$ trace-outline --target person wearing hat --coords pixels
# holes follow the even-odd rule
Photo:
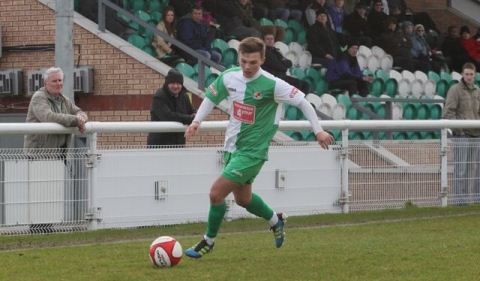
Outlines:
[[[362,3],[356,3],[355,7],[353,12],[345,17],[344,22],[344,30],[354,39],[358,41],[360,45],[364,45],[370,47],[372,46],[372,42],[371,33],[369,25],[367,21],[367,6]]]
[[[316,11],[317,16],[317,20],[315,24],[309,27],[307,34],[307,46],[308,50],[312,55],[312,63],[326,65],[332,60],[334,60],[340,54],[341,50],[340,45],[338,41],[337,36],[335,32],[330,25],[328,15],[326,9],[320,9]]]
[[[170,121],[179,122],[186,125],[190,124],[193,120],[195,116],[195,112],[183,86],[183,75],[178,70],[171,68],[165,78],[165,83],[161,88],[157,90],[153,97],[150,111],[151,115],[151,121]],[[183,133],[149,133],[147,141],[147,145],[185,145],[185,138]]]
[[[368,96],[368,85],[373,79],[372,77],[363,75],[357,60],[357,56],[359,45],[355,40],[350,40],[347,44],[347,50],[337,59],[330,62],[327,66],[327,71],[325,77],[329,84],[329,89],[340,89],[348,91],[349,95],[358,94],[364,96]]]

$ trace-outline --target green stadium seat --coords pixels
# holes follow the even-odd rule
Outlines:
[[[364,140],[365,138],[364,134],[362,133],[364,132],[350,131],[349,134],[349,139],[352,140]]]
[[[408,137],[406,133],[404,132],[394,132],[392,135],[393,139],[396,140],[404,140],[408,139]]]
[[[385,82],[384,90],[389,97],[395,97],[397,93],[398,86],[398,82],[395,79],[391,78]]]
[[[143,48],[141,49],[150,55],[154,57],[158,56],[157,55],[155,50],[151,45],[147,45]]]
[[[412,120],[416,119],[417,118],[416,113],[416,109],[415,104],[411,103],[405,103],[403,106],[403,119]]]
[[[236,50],[232,48],[228,48],[222,52],[222,58],[221,63],[227,68],[229,68],[237,64],[238,60],[238,55]]]
[[[147,45],[145,38],[137,33],[132,33],[128,38],[128,42],[135,46],[136,47],[142,49]]]
[[[479,87],[480,85],[480,72],[477,72],[475,78],[476,83]],[[476,70],[479,71],[480,71],[480,70]]]
[[[430,131],[426,131],[428,132],[420,132],[420,135],[421,139],[435,139],[435,135],[434,132]]]
[[[296,34],[294,30],[290,28],[286,28],[288,29],[285,29],[283,41],[284,43],[288,44],[296,41]]]
[[[130,5],[129,5],[131,9],[135,12],[142,10],[145,10],[145,1],[143,0],[131,0],[129,1]]]
[[[349,95],[344,94],[340,94],[336,96],[336,98],[338,103],[343,105],[345,108],[347,112],[347,116],[348,115],[348,111],[351,107],[352,106],[352,102]]]
[[[440,77],[441,79],[447,81],[445,82],[450,83],[451,80],[452,82],[452,77],[450,73],[443,71],[440,72]]]
[[[301,23],[296,20],[292,19],[289,19],[287,23],[288,27],[292,29],[297,33],[302,32],[300,31],[305,31],[304,28]]]
[[[441,79],[436,83],[436,87],[437,95],[438,95],[444,98],[446,97],[446,94],[448,90],[449,86],[448,82],[445,80]]]
[[[305,69],[305,72],[306,76],[311,77],[314,81],[318,81],[318,80],[322,79],[320,72],[316,69],[312,67],[309,67]]]
[[[375,77],[378,78],[382,79],[385,82],[389,80],[389,76],[383,69],[379,69],[375,71]]]
[[[346,118],[350,120],[357,120],[361,119],[361,118],[363,114],[355,108],[354,107],[350,107],[347,111]]]
[[[306,31],[303,30],[301,31],[295,34],[297,34],[297,36],[296,40],[299,44],[304,45],[306,42]]]
[[[229,48],[228,43],[223,40],[219,38],[217,38],[213,40],[211,44],[211,48],[221,54],[226,50]]]
[[[440,104],[436,104],[432,103],[428,105],[429,113],[429,119],[437,120],[442,118],[442,107]]]
[[[219,75],[215,73],[213,73],[209,74],[206,78],[205,83],[206,88],[207,87],[217,79]]]
[[[328,83],[325,79],[321,79],[316,81],[315,92],[316,94],[320,96],[327,92],[328,88]]]
[[[305,71],[302,69],[298,67],[291,67],[289,70],[290,74],[295,77],[302,80],[306,77]]]
[[[154,24],[155,25],[156,25],[162,20],[163,16],[162,12],[156,11],[150,13],[151,20],[150,22]]]
[[[420,134],[420,132],[408,132],[407,135],[407,139],[410,140],[417,140],[422,139],[422,138]]]
[[[193,76],[197,73],[196,72],[192,66],[186,63],[180,63],[175,66],[175,68],[178,70],[185,76],[189,77],[190,78],[195,77]]]
[[[375,78],[369,85],[370,90],[369,91],[370,94],[376,97],[378,97],[383,94],[384,86],[384,80],[381,78]]]
[[[420,103],[416,103],[415,106],[416,115],[416,119],[422,120],[426,120],[430,118],[430,114],[429,109],[427,104]]]
[[[150,23],[151,19],[150,15],[146,12],[142,10],[139,10],[135,12],[135,15],[141,19],[142,20],[148,23],[149,21]],[[137,23],[133,21],[131,21],[129,25],[129,27],[142,33],[145,32],[145,28]]]
[[[439,80],[440,81],[441,78],[440,77],[437,73],[433,71],[429,71],[428,74],[428,79],[431,80],[435,81],[436,84]]]
[[[272,26],[275,24],[272,21],[266,18],[261,18],[259,21],[260,25],[263,26]]]
[[[207,77],[212,73],[210,67],[209,67],[205,65],[204,66],[204,71],[205,77]],[[198,72],[199,74],[199,65],[198,63],[194,65],[193,68],[197,74]]]
[[[300,119],[300,114],[298,108],[294,106],[288,106],[286,109],[285,114],[285,118],[288,120],[296,120]]]
[[[273,22],[274,25],[280,27],[284,28],[284,29],[288,28],[288,26],[287,22],[286,22],[281,19],[275,19]]]
[[[148,6],[148,10],[151,12],[161,12],[163,8],[162,5],[162,3],[158,0],[150,0]]]

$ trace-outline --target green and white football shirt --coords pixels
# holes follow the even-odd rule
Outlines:
[[[222,101],[226,99],[229,105],[229,111],[230,117],[226,132],[224,150],[233,153],[239,153],[250,157],[268,160],[268,147],[278,127],[279,121],[283,113],[283,107],[281,103],[286,103],[297,106],[301,103],[304,98],[304,94],[296,88],[282,80],[260,69],[254,77],[250,78],[245,78],[240,67],[236,67],[228,70],[221,74],[208,88],[206,92],[206,97],[217,105]]]

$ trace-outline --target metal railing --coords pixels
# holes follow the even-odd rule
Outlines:
[[[315,143],[301,142],[279,143],[270,153],[275,155],[263,171],[260,182],[267,186],[266,192],[275,192],[273,198],[297,188],[294,194],[301,197],[297,207],[289,205],[300,214],[316,212],[347,212],[402,207],[408,202],[420,206],[446,206],[450,204],[467,204],[480,202],[480,138],[455,139],[447,137],[447,130],[458,128],[480,128],[480,120],[445,120],[403,121],[381,120],[375,121],[328,120],[320,122],[324,129],[341,129],[343,138],[330,150],[322,152]],[[150,224],[154,219],[133,216],[128,222],[122,221],[122,215],[111,211],[116,208],[123,209],[129,198],[137,200],[136,206],[146,206],[142,200],[155,200],[151,208],[159,208],[173,199],[164,200],[160,198],[178,198],[162,192],[178,191],[183,196],[198,198],[197,189],[182,192],[184,186],[192,185],[184,175],[188,174],[200,181],[210,182],[209,178],[215,176],[221,167],[218,158],[219,147],[207,148],[198,147],[153,149],[149,148],[109,149],[97,148],[97,135],[102,133],[167,132],[183,132],[186,126],[175,122],[88,122],[86,126],[87,144],[85,148],[68,150],[41,150],[35,154],[25,154],[22,149],[0,150],[0,233],[30,233],[128,226]],[[348,136],[349,130],[420,130],[435,129],[441,130],[441,139],[409,141],[376,140],[364,141],[349,141]],[[79,133],[76,129],[52,123],[29,124],[21,123],[0,124],[0,135],[47,134]],[[156,223],[178,223],[195,220],[195,212],[182,210],[172,211],[172,206],[181,208],[182,204],[173,204],[162,212],[174,212]],[[308,121],[280,121],[279,130],[302,130],[311,128]],[[224,131],[228,121],[208,121],[201,124],[200,131]],[[269,181],[277,174],[289,175],[293,181],[284,183],[286,188],[270,187]],[[310,204],[311,196],[308,192],[330,198],[319,207]],[[155,170],[148,175],[141,175],[149,164],[145,161],[155,161],[155,168],[163,165],[162,171]],[[175,159],[192,166],[173,171],[169,159]],[[294,161],[296,153],[300,153],[302,161],[292,167],[283,163]],[[121,173],[129,168],[141,169],[129,177]],[[136,192],[129,189],[142,186],[148,189]],[[309,180],[301,180],[306,172],[311,175]],[[161,212],[144,210],[148,214]],[[150,184],[155,193],[150,194]],[[322,187],[328,177],[329,183]],[[201,172],[200,167],[209,171]]]
[[[168,42],[172,43],[173,45],[197,59],[199,65],[198,72],[198,88],[203,90],[205,87],[205,65],[213,67],[220,71],[224,71],[225,67],[221,65],[214,62],[206,57],[201,55],[187,45],[186,45],[175,38],[168,35],[160,31],[153,25],[149,23],[144,21],[135,15],[112,2],[108,0],[98,0],[98,27],[100,31],[105,32],[105,8],[107,7],[119,13],[138,24],[156,36],[159,36]]]

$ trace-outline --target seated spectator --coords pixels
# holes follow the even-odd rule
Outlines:
[[[242,24],[246,26],[247,27],[254,28],[259,31],[261,30],[261,27],[259,22],[254,18],[252,8],[252,4],[250,0],[237,0],[235,3],[238,8],[240,12],[239,15],[242,21]]]
[[[155,36],[154,40],[152,41],[152,45],[155,49],[157,54],[157,58],[166,63],[172,66],[176,64],[180,57],[174,54],[171,43],[166,41],[160,36]],[[166,7],[163,12],[162,20],[156,26],[159,31],[168,35],[171,37],[176,37],[176,27],[175,16],[174,12],[173,7]]]
[[[193,0],[176,0],[174,1],[170,1],[170,5],[173,7],[178,18],[182,18],[184,16],[188,15],[195,6],[195,4]]]
[[[406,21],[402,23],[402,30],[404,37],[408,42],[406,44],[410,46],[410,53],[415,70],[416,69],[420,70],[424,72],[428,72],[431,68],[429,51],[424,55],[420,55],[417,53],[414,54],[413,49],[414,51],[415,46],[413,45],[413,41],[415,36],[414,27],[413,23],[409,21]]]
[[[327,66],[327,71],[325,77],[329,84],[329,89],[338,89],[347,90],[350,95],[357,94],[364,96],[368,96],[368,83],[372,82],[373,77],[368,76],[364,76],[359,66],[357,59],[358,47],[358,43],[354,41],[348,43],[346,51],[340,55],[338,59],[332,60]]]
[[[405,0],[387,0],[388,4],[389,11],[391,16],[394,9],[398,9],[400,14],[405,14],[407,7]]]
[[[343,33],[343,24],[345,15],[344,4],[344,0],[335,0],[334,5],[328,8],[328,10],[327,10],[333,25],[333,29],[338,33]]]
[[[448,35],[444,39],[441,49],[451,70],[454,70],[460,73],[464,64],[469,61],[469,57],[460,40],[459,28],[456,26],[448,26]]]
[[[300,22],[302,18],[302,12],[299,10],[290,8],[288,0],[254,0],[254,5],[257,10],[263,10],[264,12],[268,10],[268,18],[273,20],[278,18],[286,21],[291,18],[296,20]]]
[[[214,15],[223,33],[224,37],[228,38],[233,37],[239,40],[241,40],[247,37],[261,37],[261,32],[255,28],[256,24],[251,20],[250,15],[246,15],[245,12],[250,12],[241,8],[240,0],[204,0],[203,2]],[[252,26],[246,26],[243,21],[248,18],[250,21],[247,20],[247,24],[252,25]]]
[[[377,41],[377,45],[384,49],[386,53],[392,55],[394,64],[394,67],[399,67],[407,70],[414,71],[415,65],[414,61],[411,54],[411,50],[412,46],[411,41],[403,32],[396,32],[397,24],[395,18],[389,17],[386,24],[386,31],[379,37]]]
[[[477,68],[480,68],[480,41],[473,38],[471,36],[470,30],[468,26],[462,26],[460,31],[461,41],[463,47],[466,51],[471,61],[475,64]]]
[[[353,40],[358,41],[360,45],[364,45],[370,47],[372,46],[372,40],[370,36],[370,29],[367,20],[366,12],[367,10],[365,4],[357,3],[355,7],[353,12],[345,17],[344,22],[344,30]]]
[[[425,29],[423,25],[418,24],[414,27],[415,31],[412,37],[412,55],[414,59],[421,60],[428,60],[429,65],[429,69],[434,70],[436,73],[443,69],[447,69],[444,58],[441,52],[431,49],[425,37]]]
[[[317,12],[317,20],[315,24],[309,27],[307,34],[307,44],[308,50],[312,55],[312,63],[326,65],[332,60],[336,59],[340,51],[340,46],[335,32],[332,28],[328,20],[328,16],[326,10],[320,8]]]
[[[316,12],[320,9],[328,10],[329,6],[327,5],[326,0],[315,0],[309,5],[308,5],[305,11],[305,17],[308,24],[310,26],[316,23]]]
[[[387,23],[388,15],[383,12],[383,4],[381,0],[375,0],[373,3],[373,7],[370,12],[367,19],[371,33],[372,36],[374,40],[387,30],[384,28],[387,26],[386,21]]]
[[[210,34],[208,25],[202,22],[203,12],[201,7],[196,6],[192,10],[191,14],[181,18],[178,24],[178,35],[177,33],[178,40],[187,45],[202,55],[219,64],[221,60],[221,54],[211,49],[211,43],[213,39]],[[197,61],[191,56],[182,51],[179,51],[189,64],[193,64]]]
[[[288,75],[287,74],[287,70],[292,66],[292,62],[284,57],[280,52],[274,45],[275,41],[275,35],[272,33],[266,33],[262,36],[266,46],[265,55],[265,60],[262,66],[263,69],[275,76],[285,81],[299,89],[304,93],[309,93],[309,86],[307,82]]]

